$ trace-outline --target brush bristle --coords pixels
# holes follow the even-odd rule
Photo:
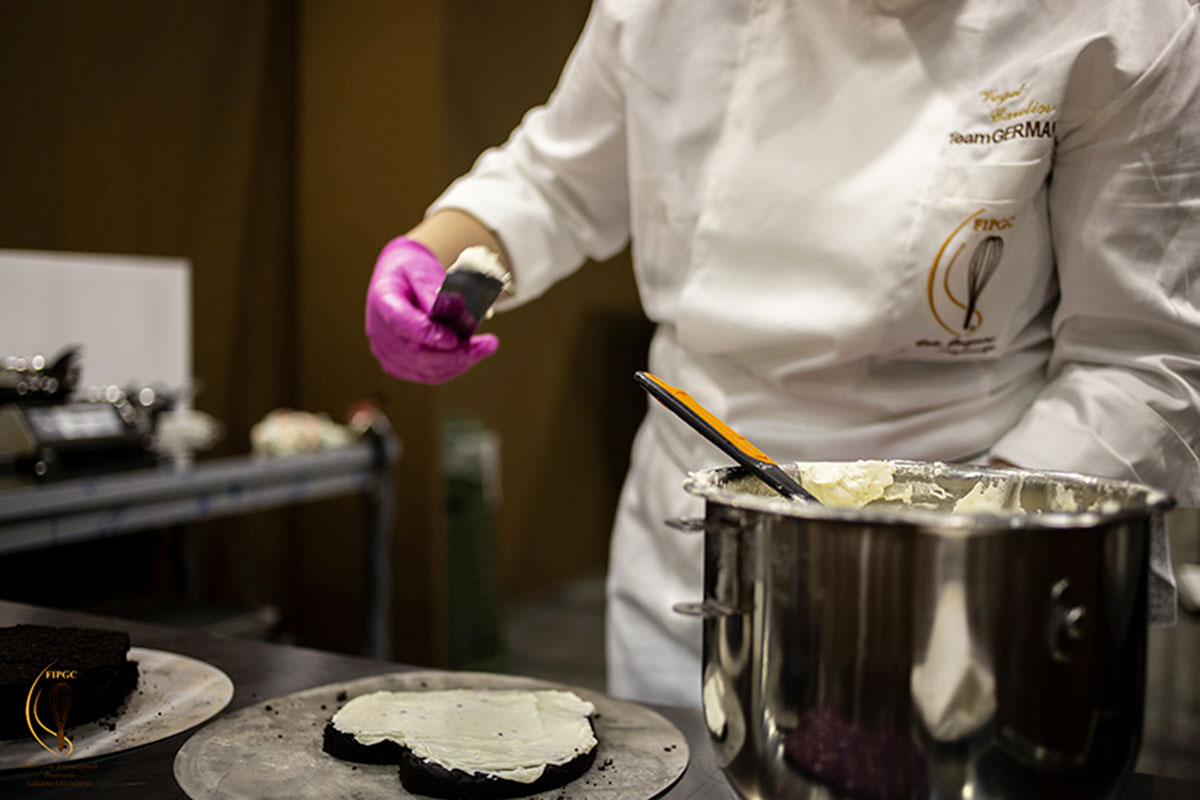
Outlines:
[[[447,273],[462,270],[467,270],[479,273],[493,278],[507,285],[510,279],[510,273],[502,266],[499,255],[486,246],[479,245],[466,248],[459,255],[453,264],[448,268]]]

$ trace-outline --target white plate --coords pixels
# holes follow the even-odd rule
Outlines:
[[[134,647],[129,649],[129,658],[137,662],[139,675],[138,684],[120,709],[102,724],[95,722],[75,726],[66,733],[73,747],[69,755],[44,748],[30,735],[20,739],[0,741],[0,770],[54,764],[108,755],[155,742],[187,730],[213,717],[227,705],[233,696],[233,683],[223,671],[205,662],[182,655],[156,650]],[[54,748],[52,737],[43,739]]]

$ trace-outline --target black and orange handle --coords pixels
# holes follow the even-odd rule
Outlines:
[[[745,468],[750,470],[771,487],[786,497],[817,503],[816,499],[803,486],[784,471],[775,461],[720,419],[707,410],[685,391],[669,384],[649,372],[637,371],[634,376],[636,382],[656,400]]]

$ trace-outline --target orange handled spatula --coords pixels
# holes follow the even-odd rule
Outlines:
[[[817,499],[767,455],[702,406],[686,392],[665,382],[652,374],[644,371],[636,371],[634,378],[651,396],[695,430],[741,465],[757,475],[760,479],[785,497],[820,504]]]

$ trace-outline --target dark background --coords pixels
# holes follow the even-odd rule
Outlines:
[[[580,273],[535,303],[486,323],[502,340],[501,352],[462,378],[437,389],[383,379],[361,333],[364,291],[375,256],[386,240],[409,229],[449,180],[467,169],[482,148],[502,142],[527,108],[545,100],[587,15],[588,0],[448,0],[420,2],[377,0],[6,0],[0,4],[0,248],[183,256],[192,262],[194,366],[201,388],[195,404],[228,426],[218,454],[247,452],[249,427],[275,407],[325,412],[342,421],[350,403],[378,393],[402,443],[393,562],[396,659],[413,663],[443,663],[446,596],[455,590],[455,571],[445,563],[439,438],[445,419],[467,413],[501,436],[503,500],[496,519],[497,593],[506,601],[603,569],[612,513],[634,427],[646,402],[628,376],[644,363],[647,335],[625,255]],[[157,532],[0,559],[0,599],[128,612],[132,603],[271,604],[282,612],[280,634],[290,641],[354,653],[361,648],[363,601],[359,504],[347,499],[197,526],[188,534]],[[191,548],[197,570],[189,582],[179,571],[179,548]]]

